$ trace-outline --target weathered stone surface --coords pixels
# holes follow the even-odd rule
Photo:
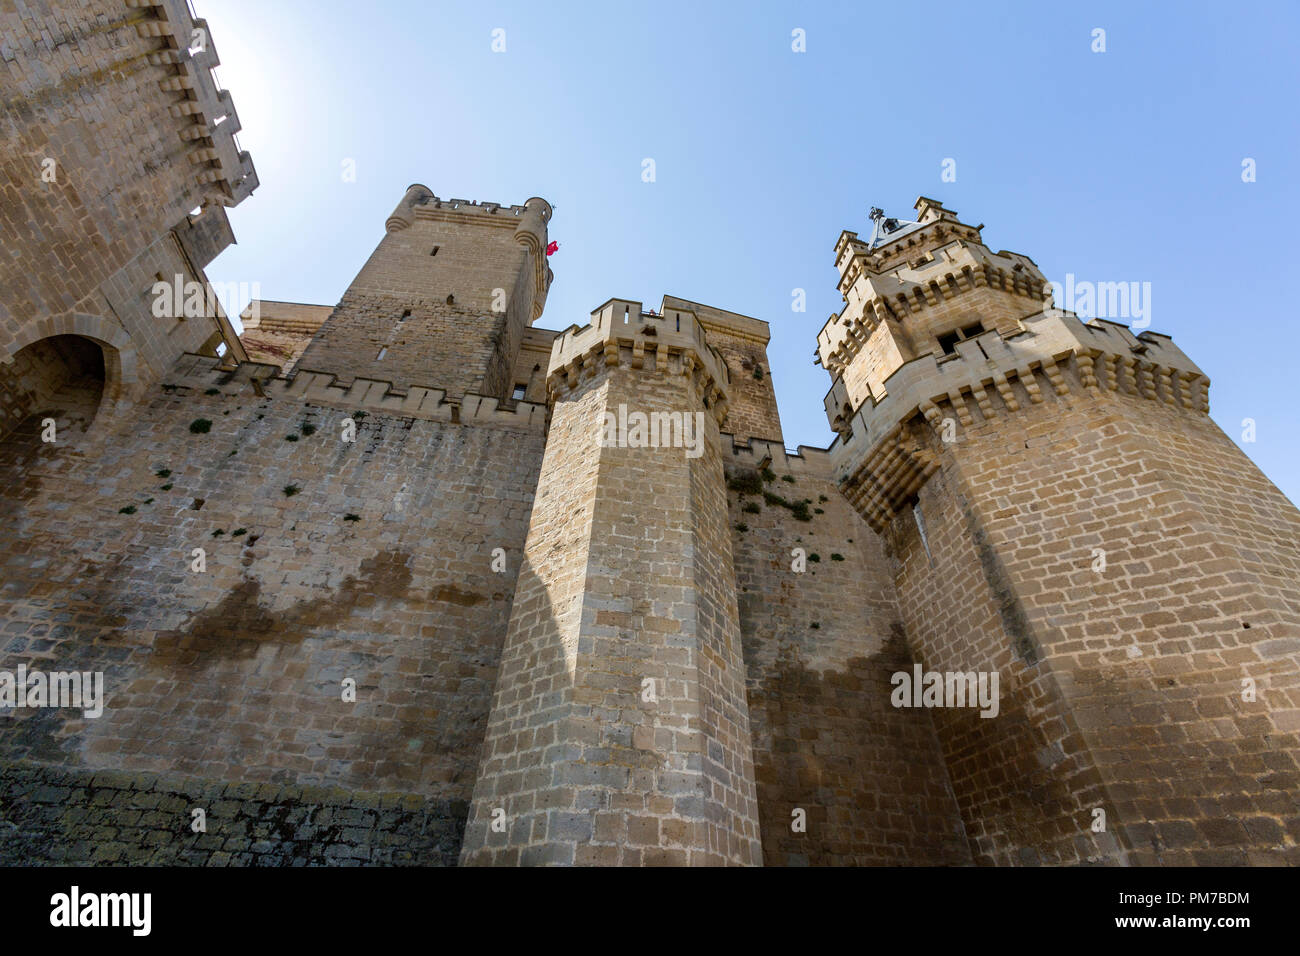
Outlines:
[[[349,860],[369,865],[402,866],[448,866],[456,863],[467,807],[466,801],[404,795],[410,804],[374,815],[361,812],[381,795],[358,791],[309,797],[297,788],[270,784],[255,788],[255,795],[239,800],[237,813],[215,813],[215,798],[224,788],[221,782],[148,774],[118,774],[105,781],[104,775],[35,764],[0,762],[0,865],[45,865],[322,866]],[[172,805],[168,812],[144,817],[123,808],[166,800]],[[194,831],[194,809],[205,809],[205,832]],[[349,826],[350,819],[364,821],[364,826]],[[87,794],[95,798],[94,806],[86,807]]]
[[[241,344],[220,311],[188,316],[154,308],[157,279],[205,283],[203,268],[233,237],[224,211],[258,185],[229,98],[214,86],[212,37],[181,1],[50,0],[0,9],[0,228],[0,685],[19,669],[103,673],[104,714],[30,706],[0,713],[0,863],[245,865],[1264,864],[1299,863],[1300,514],[1208,418],[1208,379],[1167,337],[1058,312],[1032,259],[992,249],[940,202],[919,200],[918,219],[864,241],[846,231],[835,248],[845,306],[817,336],[834,446],[786,452],[767,356],[767,322],[668,295],[656,311],[616,298],[562,332],[537,327],[552,277],[545,255],[551,206],[445,200],[414,184],[385,221],[385,236],[334,307],[269,301]],[[894,682],[914,670],[999,676],[998,712],[896,705]],[[604,444],[604,415],[699,416],[698,444]]]

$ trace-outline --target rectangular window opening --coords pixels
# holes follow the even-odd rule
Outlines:
[[[434,246],[429,255],[432,257],[437,255],[441,246]]]
[[[512,400],[516,401],[520,401],[524,399],[526,394],[527,388],[526,384],[515,384],[512,393]]]
[[[955,332],[944,335],[938,336],[938,341],[943,354],[954,354],[955,350],[955,346],[959,339],[959,334]]]
[[[383,360],[387,352],[387,348],[383,346],[379,351],[377,355],[376,360],[377,361]]]

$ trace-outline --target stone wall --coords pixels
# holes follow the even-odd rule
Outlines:
[[[25,4],[0,10],[0,75],[4,76],[0,129],[0,230],[6,237],[6,254],[0,258],[0,362],[38,338],[74,331],[78,320],[101,327],[96,338],[127,354],[109,357],[108,393],[115,399],[157,379],[183,352],[199,349],[217,330],[213,319],[159,319],[152,313],[150,289],[158,276],[201,282],[204,261],[191,261],[184,244],[206,255],[230,241],[223,205],[237,202],[257,184],[248,154],[236,154],[232,136],[240,126],[228,96],[217,91],[209,69],[217,62],[209,34],[207,50],[191,55],[187,49],[195,25],[182,2],[171,0],[152,6],[129,6],[119,0],[92,0],[81,4]],[[189,212],[202,205],[202,214],[191,223]],[[224,115],[220,130],[208,125]]]
[[[890,706],[891,674],[912,668],[894,591],[893,569],[880,539],[853,510],[834,485],[826,453],[811,448],[789,457],[779,444],[754,442],[728,451],[730,510],[764,856],[766,865],[949,865],[970,863],[970,852],[929,713]],[[807,520],[801,520],[779,499],[806,507]],[[792,830],[796,809],[804,810],[806,830]],[[758,466],[769,457],[766,479]]]
[[[995,720],[966,709],[935,710],[935,720],[978,863],[1098,862],[1183,865],[1297,862],[1300,702],[1296,697],[1300,514],[1201,411],[1138,395],[1138,387],[1086,388],[1074,362],[1060,368],[1061,394],[1041,371],[1033,374],[1037,396],[1015,383],[1016,412],[992,397],[988,417],[941,402],[936,419],[968,417],[948,446],[926,425],[913,435],[942,456],[942,465],[918,496],[926,543],[909,509],[894,519],[890,534],[900,557],[899,592],[906,629],[928,669],[1000,671],[1003,703]],[[1106,830],[1093,832],[1096,809],[1106,812]],[[1255,683],[1255,700],[1242,699],[1246,679]]]
[[[240,338],[251,362],[280,366],[286,376],[292,375],[299,359],[315,334],[333,310],[328,306],[261,300],[255,300],[239,315],[243,329]]]
[[[366,792],[325,786],[213,781],[165,774],[78,770],[36,764],[0,762],[0,864],[202,866],[358,866],[455,865],[465,817],[465,801],[397,792]],[[204,810],[202,832],[195,832],[195,809]]]
[[[662,313],[669,316],[676,309],[689,310],[698,318],[705,330],[709,344],[718,350],[729,372],[727,415],[722,428],[742,440],[753,438],[781,443],[783,434],[767,350],[770,334],[768,322],[672,296],[665,296],[662,303]]]
[[[333,787],[364,793],[407,795],[445,808],[437,844],[453,856],[473,781],[542,452],[543,432],[526,417],[507,416],[506,424],[454,423],[294,400],[269,387],[222,375],[202,360],[191,375],[177,368],[125,422],[77,448],[41,444],[30,426],[18,429],[0,450],[6,493],[0,502],[5,631],[0,669],[104,671],[107,702],[101,718],[54,709],[5,711],[0,759],[82,774],[105,770],[183,777],[207,788],[232,784]],[[344,678],[356,683],[356,703],[343,701]],[[355,422],[356,442],[341,441],[347,418]],[[205,550],[205,571],[193,571],[194,548]],[[503,573],[491,567],[496,548],[504,550]],[[291,799],[266,793],[267,805]]]
[[[467,830],[462,861],[471,864],[721,865],[761,863],[733,567],[716,422],[703,403],[702,371],[694,350],[675,351],[692,333],[659,333],[645,356],[594,333],[619,336],[621,324],[590,328],[592,350],[575,357],[571,376],[551,362],[555,403],[537,502]],[[681,447],[600,446],[605,412],[617,415],[620,406],[631,412],[699,413],[706,420],[697,458]]]

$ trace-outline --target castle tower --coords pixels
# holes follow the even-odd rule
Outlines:
[[[547,370],[553,413],[461,857],[463,864],[756,864],[762,861],[727,501],[717,425],[726,417],[728,374],[721,353],[708,344],[701,320],[684,308],[647,315],[639,302],[614,299],[597,310],[586,328],[571,327],[556,338]]]
[[[527,328],[541,315],[552,275],[546,262],[547,226],[552,211],[545,199],[531,198],[522,207],[439,198],[422,185],[412,185],[387,221],[385,235],[301,357],[297,369],[337,374],[339,385],[358,377],[387,381],[400,391],[417,384],[445,389],[449,400],[459,401],[467,392],[506,400],[511,394],[513,367]]]
[[[1300,721],[1300,513],[1208,417],[1208,379],[1168,338],[1055,310],[1044,277],[1026,256],[988,250],[979,233],[933,200],[920,199],[916,222],[878,219],[869,242],[845,232],[835,248],[846,305],[818,334],[819,359],[835,380],[825,404],[839,438],[831,450],[837,479],[848,499],[896,552],[899,602],[913,650],[926,671],[999,674],[1001,706],[992,718],[966,706],[935,708],[933,717],[978,863],[1234,864],[1300,861],[1300,813],[1295,802]]]
[[[4,253],[0,258],[0,441],[13,433],[30,437],[49,414],[69,441],[96,421],[97,430],[141,400],[184,353],[221,354],[228,363],[244,359],[243,349],[215,294],[210,297],[205,268],[235,239],[225,209],[244,200],[259,184],[250,155],[237,145],[241,123],[229,92],[220,89],[213,70],[220,62],[208,22],[194,16],[186,0],[124,3],[49,3],[36,7],[0,6],[4,92],[0,108],[0,156],[4,157],[5,200],[0,206]]]

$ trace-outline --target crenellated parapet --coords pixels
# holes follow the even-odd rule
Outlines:
[[[213,70],[220,62],[205,20],[192,17],[186,0],[126,0],[126,6],[140,10],[142,15],[134,25],[139,36],[158,40],[158,48],[147,57],[150,64],[163,67],[167,74],[157,85],[174,99],[169,111],[176,121],[178,135],[187,145],[187,159],[194,168],[195,180],[204,187],[208,202],[231,207],[249,195],[260,184],[249,153],[240,149],[235,135],[242,129],[229,92],[218,87]]]
[[[1073,314],[1052,309],[1022,321],[1023,330],[1008,337],[993,329],[957,344],[953,355],[925,354],[899,367],[886,381],[883,395],[863,404],[846,420],[831,453],[836,479],[863,516],[879,532],[941,464],[934,447],[909,426],[919,414],[936,430],[972,427],[1047,401],[1046,389],[1061,397],[1077,392],[1100,398],[1110,392],[1140,397],[1199,416],[1208,414],[1208,377],[1166,336],[1148,332],[1135,335],[1124,325],[1100,320],[1084,323]],[[828,407],[839,398],[833,389],[827,400]]]
[[[843,232],[836,246],[836,263],[841,275],[839,286],[846,307],[832,315],[817,337],[819,362],[834,376],[841,377],[879,328],[887,325],[905,359],[928,349],[932,337],[977,316],[986,326],[1012,332],[1018,319],[1041,310],[1051,297],[1045,277],[1029,257],[1008,251],[993,252],[981,243],[980,228],[960,223],[953,212],[923,197],[916,204],[922,215],[918,222],[895,224],[893,233],[879,229],[872,242],[859,241],[856,233]],[[970,301],[971,314],[962,315],[964,300]]]
[[[533,291],[532,320],[540,319],[553,275],[547,263],[546,249],[548,242],[547,227],[553,213],[551,205],[544,198],[532,197],[523,204],[506,206],[495,202],[483,202],[460,199],[441,199],[425,186],[413,183],[386,222],[385,227],[389,234],[407,229],[419,219],[458,225],[489,226],[513,230],[515,240],[531,253],[533,276]]]
[[[828,417],[837,432],[853,410],[879,393],[883,383],[898,367],[926,353],[951,354],[953,343],[993,328],[1008,336],[1020,330],[1020,320],[1051,306],[1050,286],[1030,257],[1006,251],[993,252],[981,241],[981,226],[968,226],[938,202],[923,197],[917,201],[918,221],[887,219],[879,209],[871,211],[875,225],[871,237],[865,241],[846,231],[836,244],[836,262],[845,307],[831,317],[817,336],[817,360],[842,387],[834,406],[828,405]]]
[[[664,314],[645,313],[639,301],[612,299],[591,313],[592,321],[584,327],[572,326],[554,339],[548,370],[548,390],[552,398],[563,391],[577,387],[600,366],[622,366],[665,375],[681,375],[691,379],[705,406],[720,424],[726,417],[729,376],[726,365],[718,351],[708,343],[705,329],[693,312],[685,309],[666,310]]]
[[[301,370],[291,378],[282,377],[280,366],[254,362],[244,362],[232,371],[221,366],[219,359],[191,354],[184,357],[173,370],[168,385],[194,388],[250,388],[258,397],[327,405],[370,413],[460,424],[484,424],[541,431],[546,427],[547,409],[543,404],[520,402],[505,407],[496,397],[466,394],[458,401],[448,401],[445,390],[414,386],[403,392],[395,391],[390,382],[356,377],[347,386],[335,385],[337,375]]]
[[[953,301],[965,293],[987,288],[1025,302],[1008,306],[1004,315],[993,318],[1013,321],[1025,307],[1039,309],[1049,296],[1046,280],[1031,260],[1013,253],[992,253],[982,247],[953,242],[887,274],[861,272],[853,284],[847,307],[840,313],[832,315],[818,336],[818,350],[823,366],[836,375],[840,375],[879,326],[890,321],[918,321],[934,306]]]
[[[818,447],[800,445],[795,452],[788,451],[782,443],[757,439],[742,441],[727,433],[722,434],[731,441],[724,440],[722,448],[725,466],[742,471],[760,471],[766,467],[779,474],[789,474],[796,478],[808,477],[825,479],[831,477],[833,469],[829,451]]]

